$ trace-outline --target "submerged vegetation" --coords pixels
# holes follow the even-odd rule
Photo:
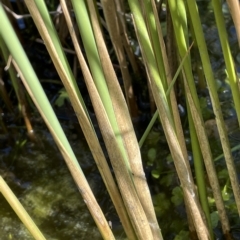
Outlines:
[[[240,7],[238,1],[149,0],[109,1],[105,0],[95,1],[90,0],[54,1],[33,0],[17,1],[2,0],[0,7],[0,47],[1,51],[0,60],[0,112],[0,168],[1,216],[0,229],[4,239],[132,239],[146,240],[169,239],[240,239],[240,160],[240,129],[240,86],[239,82],[240,66]]]

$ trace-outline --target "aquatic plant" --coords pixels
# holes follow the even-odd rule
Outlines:
[[[207,239],[214,239],[213,227],[216,227],[216,212],[226,239],[231,239],[231,230],[220,186],[207,130],[197,87],[208,91],[212,107],[212,113],[215,117],[220,139],[238,214],[240,214],[240,192],[236,169],[221,107],[218,91],[211,64],[196,1],[175,0],[167,2],[150,0],[139,1],[135,0],[123,1],[98,1],[84,0],[60,1],[61,10],[54,13],[63,17],[79,64],[105,146],[111,163],[110,168],[84,99],[77,84],[76,78],[64,51],[60,31],[62,27],[57,31],[45,2],[41,0],[26,0],[25,4],[44,43],[64,87],[64,91],[72,106],[100,173],[115,207],[128,239],[164,239],[155,213],[161,212],[163,203],[165,211],[170,209],[164,194],[160,193],[153,196],[153,203],[144,170],[140,149],[144,142],[145,137],[138,143],[133,124],[134,119],[139,115],[134,93],[133,80],[129,71],[128,62],[136,78],[140,78],[138,60],[145,69],[152,112],[157,109],[150,126],[143,136],[149,136],[152,127],[158,116],[180,183],[172,191],[171,201],[176,207],[184,200],[188,219],[189,229],[192,238]],[[101,234],[104,239],[116,239],[84,175],[80,165],[32,66],[4,10],[14,13],[1,2],[0,13],[2,25],[0,31],[0,46],[8,66],[13,84],[30,136],[33,132],[30,122],[24,111],[26,104],[22,88],[15,76],[16,71],[29,95],[40,113],[55,141],[68,167],[80,193]],[[240,95],[238,78],[225,31],[224,20],[219,1],[212,1],[217,25],[223,50],[227,73],[239,127],[240,117]],[[36,239],[45,239],[36,227],[32,230],[33,224],[15,197],[10,193],[1,177],[0,186],[1,192],[10,203],[15,202],[12,206],[21,219]],[[181,91],[187,111],[186,122],[187,120],[194,163],[194,172],[190,164],[179,108],[177,91]],[[161,172],[161,160],[155,159],[158,148],[153,147],[148,156],[153,166],[156,162],[158,167],[152,170],[152,176],[159,179]],[[123,92],[107,45],[107,36],[113,47],[123,81]],[[194,80],[192,46],[202,68],[202,79],[200,74],[198,83]],[[166,37],[166,48],[159,14],[163,7],[171,18],[167,18],[168,30]],[[217,211],[211,211],[206,188],[205,174],[207,176]],[[138,58],[134,55],[129,39],[132,34],[141,52]],[[131,31],[128,30],[126,8],[129,8]],[[184,239],[187,233],[181,229],[178,237]],[[13,108],[7,96],[4,100],[9,109]],[[172,66],[175,59],[178,63],[178,69]],[[106,30],[101,24],[103,17]],[[81,41],[77,38],[79,33]]]

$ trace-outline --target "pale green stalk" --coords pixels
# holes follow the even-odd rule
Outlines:
[[[204,179],[204,172],[203,161],[202,157],[201,150],[197,136],[196,130],[193,121],[192,114],[189,107],[189,103],[187,103],[189,128],[191,137],[192,153],[193,153],[194,165],[196,180],[198,188],[198,192],[202,208],[206,216],[210,234],[211,234],[211,239],[213,239],[213,232],[211,226],[211,222],[209,209],[207,196],[206,191],[206,185]],[[187,16],[184,1],[175,1],[177,6],[176,10],[175,15],[172,15],[173,20],[174,18],[175,23],[173,23],[176,36],[176,41],[179,49],[183,49],[179,51],[181,58],[183,58],[183,54],[189,44],[188,37]],[[199,103],[192,72],[190,61],[186,61],[186,63],[183,67],[186,75],[188,75],[188,83],[191,82],[190,87],[192,95],[197,107],[199,108]],[[179,31],[176,27],[176,20],[180,25],[183,31]],[[190,53],[188,56],[188,60],[190,60]],[[179,35],[182,35],[182,38],[178,38]],[[170,5],[170,10],[171,8],[173,1]]]
[[[171,91],[172,90],[175,83],[179,75],[180,71],[181,71],[186,58],[188,55],[191,48],[192,47],[190,47],[188,52],[186,53],[179,66],[171,82],[170,83],[166,92],[166,96],[169,96]],[[157,109],[153,116],[144,133],[141,138],[139,142],[139,147],[141,148],[143,145],[153,126],[158,116],[159,116],[158,111]]]
[[[166,70],[164,66],[161,48],[160,47],[159,38],[158,34],[156,21],[159,21],[159,19],[155,19],[151,2],[151,0],[143,0],[144,10],[145,16],[144,16],[146,20],[145,20],[149,36],[153,49],[155,60],[156,58],[157,67],[159,71],[159,73],[161,77],[162,83],[166,91],[167,87]]]
[[[94,37],[91,24],[85,2],[84,0],[73,0],[72,2],[74,10],[76,14],[76,18],[79,28],[88,60],[89,65],[92,75],[93,79],[95,83],[108,116],[113,129],[120,148],[124,157],[126,166],[130,172],[130,168],[127,155],[123,145],[119,128],[117,124],[116,118],[114,112],[111,99],[109,93],[102,67]]]
[[[191,100],[189,96],[187,101],[194,101],[189,105],[194,118],[194,122],[198,137],[202,153],[204,157],[204,160],[210,183],[213,190],[214,197],[216,200],[216,204],[225,234],[227,235],[229,232],[229,224],[224,205],[221,195],[220,189],[216,172],[214,165],[212,163],[212,158],[210,148],[208,142],[205,131],[202,129],[203,123],[202,116],[196,115],[196,113],[200,113],[200,109],[198,99],[196,92],[195,85],[192,76],[191,69],[191,65],[187,62],[189,65],[186,70],[184,67],[184,72],[186,75],[186,79],[189,85],[189,89],[191,93]],[[175,26],[175,32],[182,31],[180,34],[176,34],[176,40],[184,39],[183,31],[179,25],[185,18],[185,13],[181,19],[175,18],[173,22]],[[190,14],[192,14],[192,21],[199,17],[196,10],[193,15],[192,9],[189,9]],[[177,11],[177,4],[173,5],[173,1],[169,1],[169,6],[171,5],[170,9],[172,8],[173,11]],[[200,54],[203,54],[202,48],[198,47],[201,49]],[[199,36],[196,36],[196,38],[199,42]],[[182,46],[180,42],[179,51]],[[211,65],[208,63],[208,67]],[[196,32],[199,33],[198,29]],[[176,13],[177,15],[180,13]],[[182,38],[181,36],[182,33]],[[205,39],[200,39],[203,40]],[[181,56],[181,51],[180,54]],[[203,53],[206,54],[208,53]],[[194,110],[193,108],[194,105]]]
[[[117,7],[115,1],[101,0],[101,4],[103,9],[104,16],[106,23],[108,32],[112,42],[116,56],[118,60],[122,75],[126,99],[128,106],[129,111],[132,118],[136,118],[138,115],[138,109],[136,101],[132,84],[132,78],[130,75],[129,68],[127,67],[128,63],[127,61],[127,57],[125,53],[123,41],[123,35],[127,33],[123,31],[123,27],[119,18],[119,12],[117,11]]]
[[[171,107],[168,106],[168,102],[166,96],[163,85],[161,81],[153,51],[144,20],[142,16],[140,8],[138,2],[135,0],[129,0],[129,5],[131,10],[133,14],[136,31],[142,51],[143,56],[147,69],[152,89],[156,104],[160,113],[161,120],[169,145],[171,153],[173,157],[174,161],[183,189],[188,204],[191,211],[193,222],[194,220],[199,237],[203,239],[208,239],[208,232],[201,216],[200,211],[198,200],[195,193],[195,189],[189,165],[186,160],[179,143],[176,135],[173,117],[171,111]]]
[[[129,118],[129,112],[125,112],[126,107],[126,103],[121,101],[120,96],[121,98],[122,93],[119,86],[114,83],[117,82],[113,68],[108,56],[99,26],[94,6],[92,1],[87,1],[88,5],[88,10],[86,7],[84,1],[73,1],[73,5],[76,15],[77,20],[89,63],[95,85],[99,93],[95,93],[89,90],[90,96],[94,106],[95,111],[99,124],[118,183],[126,207],[130,218],[135,229],[137,235],[139,239],[147,238],[152,239],[151,229],[152,225],[159,231],[158,224],[152,221],[151,220],[148,224],[146,216],[150,209],[148,211],[144,212],[142,200],[140,203],[140,196],[137,192],[138,184],[136,184],[134,178],[141,182],[141,178],[138,174],[134,174],[135,169],[131,169],[129,159],[131,155],[127,151],[128,146],[123,144],[123,138],[129,133],[124,131],[124,122],[120,121],[124,118],[123,114],[126,114],[125,119]],[[90,81],[86,79],[87,87],[95,90]],[[130,124],[126,131],[134,132]],[[104,109],[100,108],[99,104],[103,103]],[[119,145],[113,148],[116,140]],[[132,210],[132,203],[135,202],[135,208]],[[112,130],[114,133],[114,139],[112,139]],[[90,15],[91,23],[87,12],[87,10]],[[97,101],[98,94],[101,99]],[[106,112],[108,119],[104,118]],[[137,161],[141,164],[140,157]],[[83,15],[85,22],[82,21]],[[102,72],[100,76],[97,73]],[[108,76],[112,76],[111,80]],[[119,115],[122,111],[123,115]],[[119,156],[116,159],[116,154]],[[109,129],[109,123],[111,124]],[[138,220],[139,217],[141,221]]]
[[[217,176],[213,161],[209,144],[205,143],[209,141],[208,140],[204,127],[202,120],[201,112],[198,112],[192,97],[189,89],[188,84],[184,75],[184,81],[186,92],[187,97],[192,114],[193,118],[195,124],[198,125],[197,131],[199,143],[201,148],[203,157],[205,162],[205,167],[207,171],[210,184],[211,185],[214,197],[218,211],[221,223],[222,224],[225,235],[226,236],[230,235],[229,234],[229,230],[230,228],[228,219],[224,205],[221,193],[221,190],[219,185]],[[231,238],[226,238],[229,239]]]
[[[214,239],[214,235],[212,229],[212,225],[210,216],[210,212],[208,202],[206,184],[205,180],[204,163],[203,165],[201,150],[196,132],[194,128],[194,122],[192,118],[193,117],[189,117],[189,125],[190,137],[192,145],[192,150],[194,162],[194,167],[196,179],[196,183],[197,185],[200,202],[206,217],[209,229],[211,235],[211,239]],[[187,109],[190,113],[190,108],[191,107],[187,106]]]
[[[222,12],[222,7],[221,3],[217,0],[212,0],[212,3],[216,21],[217,26],[220,39],[224,57],[225,61],[228,78],[230,85],[233,97],[233,100],[235,105],[235,109],[237,114],[238,120],[239,126],[240,124],[240,93],[238,85],[239,80],[236,71],[234,62],[228,40],[228,36],[226,31],[226,27]]]
[[[216,118],[217,125],[225,158],[233,190],[237,207],[239,213],[240,215],[240,190],[236,170],[232,156],[229,142],[222,113],[220,104],[217,92],[217,88],[216,84],[211,67],[211,64],[209,58],[206,44],[201,24],[199,15],[198,14],[197,7],[196,3],[190,0],[187,0],[190,15],[198,46],[201,59],[202,60],[203,68],[209,89],[210,95],[212,102],[213,108]]]
[[[103,152],[97,139],[97,136],[92,133],[94,131],[89,131],[86,126],[86,123],[82,128],[89,145],[91,151],[97,164],[97,166],[101,166],[99,170],[106,186],[115,207],[126,234],[128,238],[132,240],[137,239],[131,223],[127,214],[122,198],[111,173],[105,158]],[[61,0],[61,4],[62,8],[69,30],[75,49],[85,81],[88,83],[92,77],[86,62],[81,51],[75,31],[72,31],[72,26],[73,26],[65,1]],[[93,93],[93,91],[89,91],[91,96]],[[96,97],[94,94],[94,100]],[[104,158],[104,160],[101,159]],[[82,126],[81,122],[80,123]],[[85,132],[86,129],[86,134]]]
[[[146,63],[149,69],[155,80],[155,84],[156,84],[161,94],[161,98],[163,99],[163,102],[167,111],[167,118],[172,119],[171,111],[169,111],[167,100],[164,89],[164,87],[160,78],[159,73],[154,54],[154,50],[153,50],[151,42],[149,38],[147,30],[144,19],[143,19],[139,5],[139,3],[135,0],[132,1],[129,1],[129,4],[134,17],[135,24],[138,32],[139,37],[141,42],[140,42],[142,50],[146,56],[147,61]]]
[[[228,5],[231,13],[232,17],[236,30],[236,32],[238,40],[239,48],[240,46],[240,17],[239,19],[240,13],[240,4],[238,0],[227,0]]]
[[[14,61],[14,65],[18,72],[24,84],[38,109],[46,123],[52,134],[69,168],[74,179],[77,184],[80,191],[104,239],[115,239],[105,218],[95,199],[75,156],[69,143],[59,123],[53,110],[31,65],[17,38],[15,33],[12,28],[0,4],[0,14],[3,25],[0,29],[0,33],[2,36],[9,50],[13,57]],[[30,7],[35,7],[35,3],[33,1],[29,1]],[[34,14],[38,15],[38,11],[35,11]],[[96,207],[94,210],[91,208]],[[44,27],[43,25],[40,26]]]
[[[197,183],[201,185],[198,186],[198,193],[199,191],[201,201],[203,209],[207,217],[209,227],[211,225],[210,220],[210,216],[208,204],[206,196],[206,187],[204,183],[204,172],[202,160],[202,156],[200,152],[200,148],[198,143],[196,131],[193,125],[193,120],[191,114],[190,108],[188,103],[187,105],[188,111],[189,126],[191,137],[191,146],[192,144],[195,171],[197,179]],[[176,41],[181,59],[183,58],[188,48],[188,42],[187,23],[185,7],[182,0],[175,1],[169,1],[169,7],[173,21],[173,25],[176,38]],[[186,75],[192,95],[198,109],[200,109],[200,107],[197,94],[191,67],[190,55],[188,55],[186,60],[183,66],[184,71]],[[213,235],[212,230],[210,227],[209,229],[212,237]]]
[[[26,211],[25,209],[17,198],[11,190],[7,184],[1,176],[0,177],[0,191],[7,201],[23,223],[32,235],[36,240],[45,240],[45,238]]]

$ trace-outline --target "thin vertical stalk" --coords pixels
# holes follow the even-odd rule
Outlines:
[[[92,26],[90,21],[87,7],[84,0],[72,0],[73,8],[76,13],[76,18],[80,32],[83,42],[84,48],[86,52],[87,57],[92,76],[97,88],[100,95],[105,108],[109,117],[109,119],[116,135],[116,137],[125,160],[126,168],[131,169],[127,160],[128,159],[124,148],[119,128],[116,119],[113,108],[111,99],[109,93],[108,87],[106,83],[104,73],[102,67],[100,58],[94,36],[92,30]]]
[[[168,3],[172,18],[174,30],[176,38],[176,42],[179,52],[181,60],[185,54],[187,50],[188,40],[187,35],[187,21],[185,7],[183,1],[177,0],[175,1],[169,1]],[[192,115],[191,111],[188,111],[189,126],[191,137],[191,143],[193,150],[194,165],[203,166],[200,150],[199,143],[197,139],[196,128],[196,124],[193,122]],[[197,107],[200,109],[196,89],[192,72],[191,64],[190,59],[190,55],[188,55],[186,60],[184,63],[183,68],[188,80],[191,91],[193,97]],[[195,167],[197,177],[201,177],[203,174],[203,168],[197,168]],[[200,194],[204,193],[205,186],[201,185],[198,188]],[[207,207],[207,199],[205,194],[200,198],[206,202],[203,206]],[[209,209],[205,207],[204,212],[208,215],[207,219],[210,219],[209,213]],[[211,236],[213,235],[211,227],[209,229]],[[189,105],[187,102],[187,106],[189,110]],[[198,182],[202,181],[198,178]],[[194,127],[193,124],[194,123]]]
[[[159,75],[158,70],[151,43],[148,34],[147,30],[140,8],[138,1],[134,0],[129,0],[129,5],[133,15],[136,28],[136,32],[140,43],[144,60],[147,69],[152,90],[157,107],[160,114],[161,121],[170,149],[179,178],[181,182],[184,193],[186,196],[186,200],[191,212],[193,221],[194,221],[197,232],[200,239],[209,239],[209,234],[204,221],[203,222],[202,213],[195,191],[195,189],[191,173],[186,163],[186,160],[183,153],[176,135],[173,117],[169,106],[161,79]]]
[[[205,177],[203,160],[201,152],[201,146],[200,148],[198,137],[194,127],[194,119],[190,115],[189,117],[189,123],[190,137],[192,145],[191,144],[192,148],[194,163],[194,167],[198,192],[201,205],[205,214],[212,240],[214,239],[214,235],[213,234],[209,208],[207,195]],[[191,115],[192,115],[192,110],[189,105],[189,101],[188,100],[187,105],[188,112],[191,112]]]
[[[15,63],[14,65],[18,72],[28,92],[39,111],[42,117],[46,123],[61,153],[62,154],[69,169],[90,212],[104,239],[115,239],[102,211],[97,202],[84,175],[74,153],[52,108],[46,95],[43,90],[41,85],[24,51],[4,12],[1,3],[0,6],[0,11],[1,21],[3,24],[0,29],[0,33],[13,57]],[[53,25],[48,20],[50,19],[47,10],[43,7],[45,22],[42,19],[42,18],[34,1],[29,1],[25,1],[32,16],[38,19],[38,26],[43,31],[47,32],[45,25],[48,21],[47,25],[51,30],[53,34],[55,29],[50,27]],[[69,69],[66,63],[60,65],[59,69],[63,70],[59,76],[67,75],[64,70]],[[50,38],[46,38],[46,45],[49,39]],[[53,50],[55,49],[53,45],[50,44]],[[62,59],[66,59],[63,55]],[[40,5],[41,2],[37,1]],[[11,42],[8,40],[11,39]]]
[[[9,187],[2,177],[0,175],[0,191],[8,202],[12,208],[29,231],[36,240],[45,240],[45,238],[26,211],[25,209],[14,194]]]
[[[186,95],[188,99],[189,105],[193,118],[194,123],[199,126],[196,130],[204,161],[206,170],[207,172],[209,181],[213,191],[213,194],[216,204],[223,230],[225,237],[230,240],[231,239],[230,234],[230,229],[229,222],[224,205],[218,180],[216,171],[212,157],[210,147],[208,143],[208,139],[204,128],[204,125],[202,117],[200,113],[197,109],[191,94],[190,89],[188,85],[188,83],[184,74],[184,82],[186,91]]]
[[[100,57],[103,70],[106,80],[117,121],[127,154],[131,169],[132,175],[132,179],[138,196],[147,218],[151,229],[153,234],[154,239],[158,239],[161,237],[160,231],[154,210],[149,189],[145,176],[143,168],[141,159],[141,155],[136,137],[129,114],[124,97],[123,95],[111,61],[104,41],[100,27],[96,19],[96,11],[93,4],[91,0],[87,0],[89,10],[94,33]]]
[[[205,131],[201,131],[201,127],[203,124],[203,120],[201,115],[199,120],[201,124],[197,123],[196,118],[194,118],[194,123],[196,131],[198,138],[202,153],[204,157],[204,161],[207,171],[212,189],[213,189],[214,196],[216,200],[216,205],[219,211],[224,231],[227,234],[229,231],[229,225],[228,220],[224,206],[217,177],[215,168],[212,162],[212,157],[210,147],[206,136]],[[182,20],[185,19],[186,14],[184,13],[181,19],[179,19],[181,12],[178,12],[177,3],[173,1],[169,1],[169,5],[172,15],[174,29],[176,36],[176,40],[181,58],[184,51],[185,46],[186,34],[184,31],[186,31],[186,27],[185,28],[179,23],[183,23],[186,26],[186,23]],[[185,84],[185,89],[188,85],[188,92],[186,89],[187,94],[190,90],[192,100],[189,104],[191,111],[192,117],[194,117],[194,111],[192,110],[192,106],[194,103],[195,111],[200,113],[200,106],[192,73],[190,59],[189,59],[184,67],[184,79],[185,77],[189,85]],[[201,164],[201,157],[193,160],[199,160],[200,162],[195,164]],[[195,17],[197,17],[199,13],[195,12]],[[201,176],[201,173],[197,174],[197,176]],[[204,194],[204,190],[199,192]],[[201,168],[196,170],[201,171]],[[202,199],[205,197],[203,196],[200,198]],[[191,12],[190,8],[188,12]],[[190,101],[190,98],[187,99]]]
[[[84,119],[81,117],[79,121],[85,136],[98,167],[105,184],[115,207],[121,222],[123,226],[128,238],[132,240],[135,240],[136,238],[133,228],[126,211],[122,198],[113,178],[105,158],[99,142],[95,133],[93,129],[86,123],[82,123],[81,119]],[[64,0],[60,0],[63,11],[69,30],[79,62],[86,82],[89,81],[86,79],[92,79],[92,77],[86,62],[81,51],[76,34],[74,30],[72,22],[66,4]]]
[[[240,92],[238,86],[238,77],[235,69],[234,62],[228,40],[227,32],[226,31],[226,27],[222,12],[221,5],[219,1],[220,0],[212,0],[212,3],[216,21],[217,26],[220,39],[224,57],[229,81],[232,93],[236,111],[238,119],[239,127],[240,125]],[[240,21],[239,24],[240,26]]]
[[[209,89],[212,102],[213,108],[216,118],[217,125],[219,132],[221,142],[225,158],[232,186],[239,215],[240,215],[240,190],[237,175],[232,156],[229,142],[223,117],[219,100],[217,92],[216,82],[215,82],[208,54],[206,43],[204,37],[200,19],[198,12],[196,3],[191,0],[187,0],[190,15],[198,46],[203,66],[203,68],[206,78]]]
[[[159,30],[157,24],[159,20],[157,16],[154,14],[153,10],[154,6],[152,6],[152,4],[151,0],[143,0],[144,12],[145,12],[146,24],[148,31],[149,36],[153,50],[156,61],[160,76],[161,76],[163,87],[164,85],[165,92],[167,89],[167,82],[166,75],[167,77],[166,70],[168,69],[165,69],[163,61],[163,57],[161,49],[161,45],[159,42],[159,36],[158,32]]]
[[[95,113],[96,113],[98,121],[116,177],[127,211],[136,233],[139,239],[143,239],[147,237],[152,240],[152,235],[150,227],[152,222],[149,224],[145,213],[137,192],[134,178],[138,178],[146,181],[146,179],[142,179],[142,176],[135,175],[129,161],[129,154],[125,140],[126,135],[133,134],[133,130],[132,125],[124,125],[123,118],[129,119],[129,114],[126,110],[126,103],[121,101],[122,95],[119,85],[116,85],[115,74],[110,63],[109,57],[106,53],[105,46],[102,35],[96,15],[95,8],[92,1],[87,1],[89,9],[85,6],[85,1],[72,0],[74,10],[81,35],[88,59],[89,65],[92,72],[93,79],[101,99],[99,104],[91,91],[89,91],[91,99],[94,104]],[[101,103],[103,103],[104,109],[97,107],[95,107]],[[93,82],[87,82],[89,89]],[[115,83],[116,88],[111,91],[110,90]],[[108,121],[104,116],[106,110]],[[128,114],[123,114],[120,116],[121,111]],[[114,133],[115,137],[111,136],[112,132]],[[117,91],[113,95],[113,90]],[[101,75],[95,74],[101,72]],[[137,162],[140,163],[140,157]],[[97,73],[93,71],[97,69]],[[111,126],[109,130],[109,122]],[[96,68],[93,69],[93,64]],[[109,76],[113,77],[110,80]],[[115,145],[117,141],[118,146]],[[113,149],[113,143],[115,147]],[[132,206],[134,203],[134,209]],[[84,22],[82,21],[84,17]]]
[[[105,0],[101,0],[102,5],[105,19],[106,20],[107,28],[118,60],[122,75],[124,86],[127,104],[132,118],[136,118],[138,115],[138,110],[133,90],[132,81],[128,68],[127,64],[127,60],[125,54],[123,44],[121,37],[122,32],[121,31],[121,27],[120,23],[116,9],[116,5],[114,1]]]
[[[211,225],[210,213],[207,196],[206,191],[206,183],[204,180],[204,167],[202,155],[197,134],[197,125],[193,120],[192,111],[190,111],[189,103],[187,100],[187,111],[188,115],[189,127],[191,139],[191,143],[194,162],[194,166],[197,186],[198,188],[198,192],[201,205],[205,214],[208,225],[208,227],[211,237],[212,240],[213,238],[213,231]],[[177,1],[178,11],[178,19],[183,29],[183,33],[185,37],[186,46],[190,45],[189,44],[189,36],[187,23],[187,14],[184,1],[179,0],[181,1]],[[189,78],[188,81],[192,83],[192,89],[191,87],[192,94],[197,94],[192,96],[193,97],[195,101],[197,106],[199,106],[199,103],[196,89],[193,78]],[[191,68],[189,69],[190,66],[186,67],[188,68],[184,68],[184,72],[188,71],[189,76],[193,77]],[[190,55],[189,53],[189,57],[190,59]]]
[[[238,0],[227,0],[233,20],[236,30],[239,46],[240,48],[240,17],[239,19],[240,13],[240,4]]]

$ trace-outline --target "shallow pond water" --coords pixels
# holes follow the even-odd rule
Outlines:
[[[17,152],[12,149],[0,149],[0,172],[11,188],[47,239],[54,240],[97,239],[102,239],[96,226],[84,203],[80,194],[67,168],[65,163],[47,130],[42,125],[36,132],[39,140],[39,144],[28,142]],[[65,128],[65,132],[68,134],[72,146],[79,162],[98,201],[101,206],[108,221],[111,221],[114,230],[119,231],[119,236],[124,235],[104,185],[99,174],[85,140],[82,135],[76,135],[75,132]],[[1,220],[0,222],[1,240],[13,239],[24,240],[33,239],[1,194],[0,197],[1,206],[0,211]]]
[[[15,145],[7,144],[8,139],[6,138],[0,148],[0,172],[45,236],[48,240],[73,240],[77,239],[82,240],[92,239],[97,240],[102,238],[75,185],[63,159],[55,145],[53,140],[42,122],[35,121],[34,127],[40,143],[23,142],[27,137],[25,133],[25,128],[11,126],[12,132],[16,141]],[[178,187],[179,183],[163,133],[157,132],[153,139],[149,139],[142,151],[143,159],[145,163],[153,198],[160,224],[163,229],[167,240],[172,239],[182,230],[188,230],[185,210],[183,206],[181,192]],[[112,221],[113,231],[119,239],[124,239],[125,236],[97,169],[81,131],[77,132],[77,127],[68,126],[71,119],[68,111],[60,115],[60,119],[67,120],[63,124],[64,128],[79,162],[108,221]],[[224,104],[228,102],[231,97],[225,83],[224,63],[222,57],[221,48],[216,28],[213,24],[213,15],[209,9],[208,1],[199,1],[201,11],[206,13],[203,18],[203,27],[208,45],[215,76],[221,86],[220,91],[221,100]],[[1,218],[0,223],[1,240],[15,239],[24,240],[33,239],[16,215],[9,206],[5,199],[0,194],[0,214]],[[31,47],[31,57],[42,56],[39,60],[42,65],[46,56],[46,65],[42,74],[41,78],[58,78],[49,62],[49,57],[44,48],[38,45],[35,53]],[[229,30],[230,43],[235,48],[237,42],[232,23],[227,19],[227,26]],[[214,158],[221,154],[221,146],[217,138],[212,143]],[[148,149],[158,149],[153,163],[148,166]],[[222,105],[227,117],[235,117],[234,109],[230,109],[231,105]],[[235,155],[237,169],[240,173],[240,153],[236,150]],[[215,163],[219,171],[226,168],[222,159]],[[221,181],[225,185],[226,176],[224,172],[220,172]],[[205,120],[213,118],[210,105],[209,110]],[[152,167],[156,176],[160,172],[159,178],[152,179]],[[47,89],[47,91],[58,91],[60,87],[52,85],[54,89]],[[219,239],[222,239],[219,225],[216,230],[216,236],[219,232]],[[238,49],[233,55],[237,60],[240,53]],[[191,151],[189,147],[189,158],[192,165],[194,161],[191,157]],[[239,141],[239,137],[232,141],[232,147]],[[239,229],[238,223],[233,215],[234,222]],[[233,210],[228,208],[229,214],[234,214]],[[205,99],[209,97],[207,92],[206,95],[202,95]],[[240,66],[240,60],[237,61],[238,67]],[[186,135],[186,140],[190,137]]]

